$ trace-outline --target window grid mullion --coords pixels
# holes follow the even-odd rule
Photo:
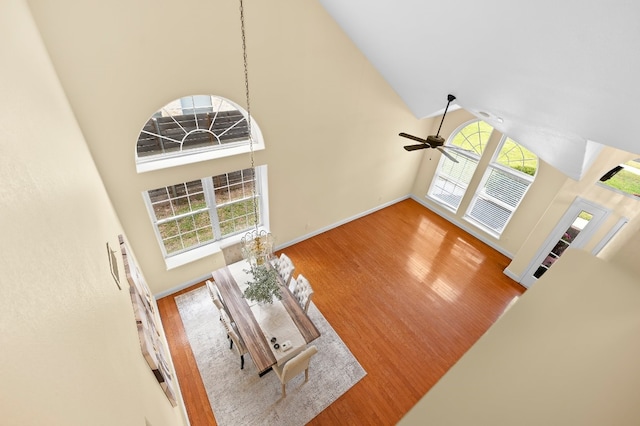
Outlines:
[[[210,219],[214,235],[214,240],[219,240],[221,237],[221,233],[219,220],[217,212],[217,207],[215,195],[215,191],[212,178],[209,177],[202,180],[203,189],[207,206],[208,206],[209,214]]]

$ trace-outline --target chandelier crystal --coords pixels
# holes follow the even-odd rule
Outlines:
[[[264,230],[260,230],[254,229],[246,234],[241,240],[241,249],[243,257],[250,263],[252,267],[264,265],[273,257],[273,239],[271,234]]]

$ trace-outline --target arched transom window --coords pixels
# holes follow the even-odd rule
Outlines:
[[[136,146],[136,164],[138,172],[153,170],[233,155],[249,151],[249,137],[246,111],[232,101],[218,96],[206,95],[184,96],[167,104],[151,116],[140,131]],[[259,129],[252,118],[253,149],[262,149],[264,145]]]

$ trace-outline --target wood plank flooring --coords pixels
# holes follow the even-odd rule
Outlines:
[[[315,291],[313,301],[368,373],[363,379],[313,420],[312,425],[341,424],[394,425],[412,407],[494,322],[512,298],[523,293],[525,289],[503,274],[509,259],[412,200],[406,200],[284,249],[296,267],[295,276],[301,273],[309,279]],[[159,300],[158,305],[189,417],[192,426],[216,424],[174,301],[175,296],[205,283],[201,283],[183,291]]]

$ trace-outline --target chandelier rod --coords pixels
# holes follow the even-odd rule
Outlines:
[[[254,156],[254,147],[252,131],[252,119],[250,107],[250,96],[248,70],[245,24],[244,13],[243,0],[239,0],[242,44],[244,75],[247,118],[248,133],[250,149],[251,168],[253,176],[252,195],[252,200],[254,219],[254,225],[257,233],[259,222],[257,204],[256,188],[257,180]]]

